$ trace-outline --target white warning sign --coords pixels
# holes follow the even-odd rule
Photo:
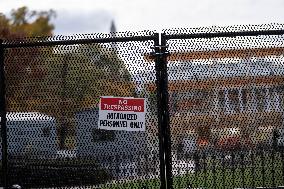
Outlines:
[[[145,131],[145,121],[146,103],[144,98],[117,97],[101,97],[99,107],[99,115],[98,128],[108,130],[116,130],[137,131]]]

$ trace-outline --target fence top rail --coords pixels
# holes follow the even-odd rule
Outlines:
[[[28,47],[45,46],[68,45],[84,44],[101,43],[121,42],[140,41],[144,41],[153,40],[157,37],[157,33],[152,34],[154,35],[149,35],[117,37],[98,38],[74,39],[69,39],[53,40],[53,38],[31,38],[31,40],[23,40],[19,39],[19,41],[4,41],[2,45],[4,49],[5,48],[15,48]],[[167,40],[174,39],[189,39],[206,38],[231,37],[238,37],[245,36],[243,37],[266,35],[284,35],[284,30],[278,30],[269,30],[249,31],[227,32],[218,32],[196,33],[190,33],[170,34],[162,33],[163,37]]]
[[[173,34],[163,34],[164,36],[167,40],[172,39],[190,39],[205,38],[209,38],[228,37],[247,37],[251,36],[270,35],[284,35],[284,30],[261,30],[257,31],[247,31],[229,32],[217,32],[199,33],[191,33],[185,34],[187,33]]]
[[[144,36],[140,35],[142,36],[137,36],[119,37],[99,38],[76,39],[56,40],[47,40],[43,38],[39,38],[36,40],[37,38],[33,38],[35,39],[28,41],[30,40],[16,41],[11,43],[7,43],[3,42],[3,48],[19,48],[30,47],[47,46],[66,45],[86,44],[99,43],[104,43],[121,42],[140,41],[146,41],[153,40],[155,39],[155,35],[148,35]]]

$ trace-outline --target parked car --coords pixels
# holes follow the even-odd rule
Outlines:
[[[279,130],[278,128],[278,134],[279,134],[277,138],[277,141],[278,147],[280,150],[284,150],[284,128],[280,128]]]

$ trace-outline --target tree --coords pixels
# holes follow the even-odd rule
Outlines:
[[[5,16],[4,14],[0,13],[0,38],[3,39],[12,39],[25,37],[46,36],[51,36],[53,33],[54,25],[50,22],[53,17],[55,17],[55,13],[53,10],[45,11],[31,11],[26,7],[22,7],[15,10],[12,10],[9,17]]]
[[[5,59],[6,74],[8,107],[8,111],[24,111],[29,110],[30,103],[28,99],[36,93],[37,89],[36,87],[30,88],[27,87],[29,83],[34,83],[36,86],[36,82],[45,77],[46,70],[41,64],[39,60],[43,61],[42,52],[39,48],[33,48],[28,51],[25,49],[7,49]],[[22,7],[12,11],[8,17],[0,13],[0,39],[16,40],[22,38],[40,36],[51,36],[54,28],[54,24],[50,23],[51,18],[55,16],[55,12],[53,10],[45,11],[31,11],[26,7]]]
[[[66,138],[66,124],[71,134],[74,130],[75,132],[76,120],[73,119],[76,112],[92,108],[96,108],[98,104],[100,96],[136,96],[135,86],[131,79],[130,75],[125,66],[124,62],[119,58],[114,50],[111,46],[96,44],[92,44],[88,45],[58,46],[53,49],[55,53],[51,54],[47,60],[48,73],[42,84],[46,88],[42,93],[47,95],[38,95],[46,97],[41,99],[42,103],[40,104],[44,107],[42,111],[46,110],[48,114],[55,116],[62,126],[61,128],[61,138]],[[64,147],[63,140],[61,142],[62,149]]]
[[[93,108],[97,106],[100,96],[135,96],[135,86],[131,79],[130,74],[126,68],[124,62],[118,57],[115,49],[112,44],[104,45],[93,44],[89,45],[69,45],[49,47],[16,48],[6,50],[5,59],[5,63],[7,90],[7,109],[11,112],[19,111],[24,112],[32,111],[45,113],[55,117],[58,123],[58,131],[67,125],[68,129],[74,134],[76,122],[75,117],[75,113],[89,108]],[[15,40],[17,38],[41,36],[52,36],[54,27],[50,20],[55,15],[55,11],[29,11],[27,7],[23,7],[11,12],[11,17],[0,14],[0,38]],[[58,138],[63,147],[66,135],[65,134]]]

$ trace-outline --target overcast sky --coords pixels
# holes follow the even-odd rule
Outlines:
[[[0,12],[5,13],[9,13],[11,9],[14,9],[25,5],[34,10],[42,10],[53,9],[57,12],[57,16],[53,21],[55,24],[55,34],[91,33],[100,32],[108,32],[110,27],[111,19],[115,21],[118,31],[137,31],[150,29],[159,31],[168,28],[185,27],[208,26],[216,25],[220,26],[242,24],[284,23],[284,0],[0,0]]]

